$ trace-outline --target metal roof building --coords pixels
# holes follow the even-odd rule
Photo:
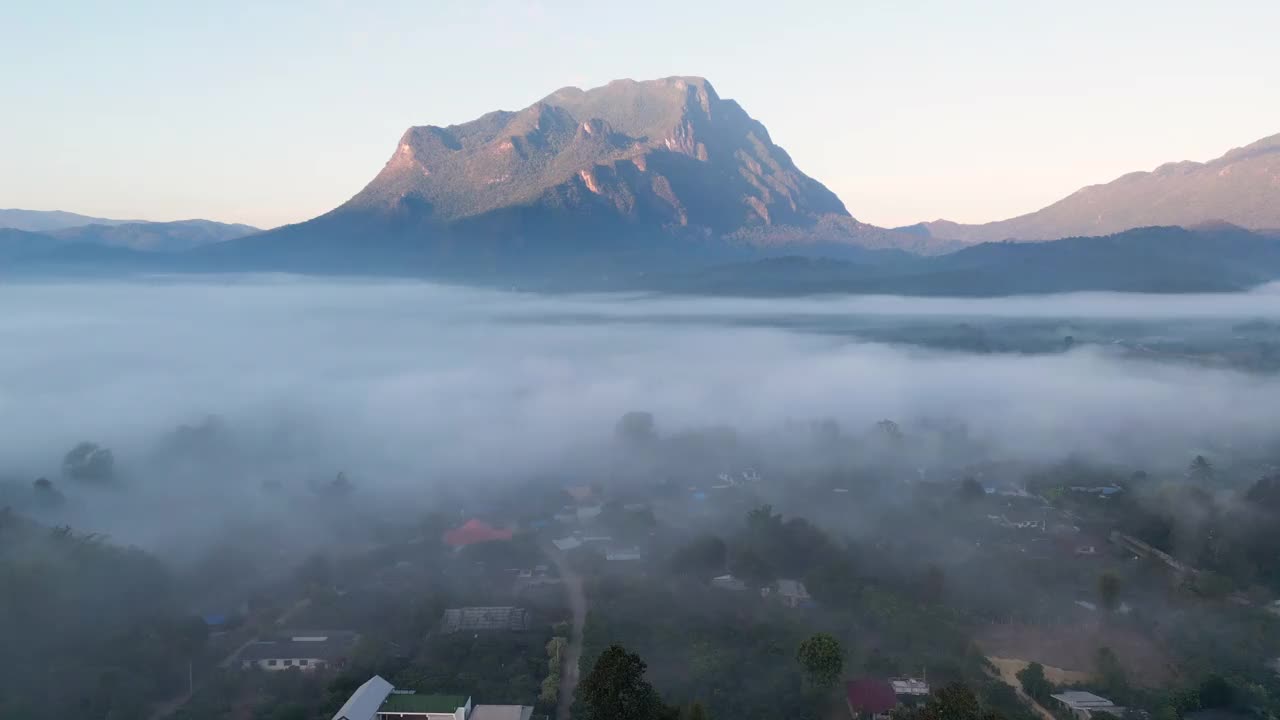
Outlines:
[[[363,684],[355,691],[334,716],[332,720],[373,720],[382,704],[392,691],[394,687],[389,682],[379,676],[375,675]]]
[[[1116,706],[1113,702],[1089,692],[1073,690],[1051,695],[1051,697],[1064,705],[1074,714],[1083,720],[1087,720],[1094,712],[1102,712],[1119,717],[1124,714],[1125,708]]]
[[[442,619],[441,628],[445,634],[463,631],[494,631],[498,630],[517,631],[528,629],[530,621],[529,614],[526,609],[514,607],[468,607],[447,609]]]

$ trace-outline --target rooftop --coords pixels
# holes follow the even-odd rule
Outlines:
[[[442,632],[450,633],[466,630],[526,630],[529,625],[529,614],[526,609],[514,607],[469,607],[465,608],[455,608],[446,610],[442,622]]]
[[[333,720],[372,720],[383,702],[394,688],[389,682],[379,676],[375,675],[359,687],[336,713]]]
[[[388,696],[379,709],[378,713],[454,713],[457,709],[465,706],[469,699],[464,696],[408,693],[396,693]]]
[[[1089,692],[1072,690],[1052,695],[1053,698],[1067,705],[1073,709],[1088,710],[1102,710],[1116,707],[1111,701]]]
[[[476,705],[468,720],[530,720],[534,710],[533,706],[507,705]]]
[[[855,712],[875,715],[889,712],[898,705],[898,700],[893,687],[888,681],[876,678],[863,678],[858,680],[847,682],[846,687],[847,702],[850,709]]]
[[[443,537],[444,542],[454,547],[458,547],[487,542],[509,540],[513,537],[513,532],[508,529],[498,529],[477,519],[472,519],[460,527],[446,532]]]
[[[890,683],[896,695],[925,696],[929,694],[930,690],[928,683],[918,679],[910,678],[891,679]]]
[[[807,589],[801,581],[793,579],[777,579],[777,590],[780,595],[792,597],[805,598],[809,596]]]
[[[237,657],[242,662],[276,659],[294,659],[311,658],[329,661],[338,659],[345,656],[360,637],[357,633],[346,631],[337,631],[329,633],[292,636],[280,639],[255,641],[244,647]]]

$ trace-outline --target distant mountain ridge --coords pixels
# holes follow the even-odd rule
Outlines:
[[[93,217],[65,211],[39,211],[12,208],[14,209],[0,209],[0,228],[7,228],[31,232],[44,232],[93,224],[102,225],[116,225],[141,222],[137,220],[121,220]]]
[[[1077,236],[1100,236],[1145,226],[1173,226],[1192,227],[1208,222],[1220,221],[1255,230],[1280,229],[1280,133],[1228,152],[1219,158],[1203,163],[1189,161],[1166,163],[1153,171],[1129,173],[1109,183],[1090,186],[1036,212],[1001,221],[971,226],[943,220],[924,223],[900,230],[925,231],[932,237],[969,243],[1007,240],[1038,241]]]
[[[93,224],[56,230],[44,233],[63,242],[84,243],[114,247],[125,247],[137,250],[176,252],[246,236],[261,232],[258,228],[242,224],[233,224],[197,219],[183,221],[118,223],[113,225]]]
[[[128,249],[152,252],[180,252],[258,233],[259,229],[248,225],[224,223],[200,219],[166,222],[126,221],[97,218],[61,211],[10,210],[0,210],[0,258],[13,259],[20,250],[23,256],[56,248],[87,246]]]
[[[1091,291],[1158,293],[1210,293],[1243,291],[1280,278],[1280,235],[1265,235],[1222,224],[1193,230],[1177,227],[1137,228],[1110,236],[1069,238],[1037,243],[982,243],[950,254],[875,265],[822,258],[777,258],[647,277],[637,280],[637,289],[705,294],[783,296],[809,294],[854,293],[982,297]]]

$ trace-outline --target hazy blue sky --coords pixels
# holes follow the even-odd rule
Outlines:
[[[1275,0],[1105,0],[737,2],[704,0],[605,2],[467,0],[187,2],[114,0],[6,0],[0,9],[0,207],[55,208],[108,216],[171,219],[199,216],[268,226],[305,219],[345,201],[381,168],[407,125],[460,123],[493,109],[519,109],[564,85],[594,86],[615,78],[700,74],[762,121],[803,170],[833,188],[857,218],[886,226],[937,218],[982,222],[1033,210],[1080,187],[1172,160],[1207,159],[1280,130],[1280,3]]]

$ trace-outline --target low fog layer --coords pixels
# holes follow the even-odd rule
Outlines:
[[[1163,297],[1097,295],[957,301],[892,298],[744,301],[612,296],[532,296],[413,283],[367,283],[256,277],[126,283],[8,285],[0,288],[0,427],[0,477],[56,477],[65,452],[79,441],[92,441],[113,449],[117,465],[141,476],[176,427],[218,415],[236,451],[257,459],[197,490],[172,474],[152,478],[158,510],[183,497],[234,498],[237,487],[258,489],[264,481],[325,476],[343,469],[363,487],[421,491],[438,482],[518,482],[557,472],[612,440],[616,419],[632,409],[653,412],[661,432],[729,425],[756,447],[786,442],[787,429],[827,419],[858,433],[887,418],[907,428],[924,420],[960,421],[972,437],[1008,459],[1053,460],[1079,452],[1097,458],[1183,468],[1190,452],[1230,441],[1235,447],[1270,444],[1280,411],[1280,378],[1175,361],[1133,359],[1106,345],[1080,343],[1060,352],[975,354],[872,342],[855,334],[788,330],[787,318],[806,315],[904,317],[1061,317],[1064,327],[1091,318],[1279,318],[1280,293]]]

